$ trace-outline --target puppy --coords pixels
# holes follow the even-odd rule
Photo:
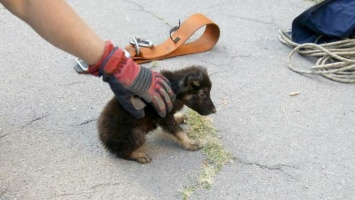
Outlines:
[[[172,72],[164,70],[160,73],[165,76],[170,82],[173,90],[176,95],[176,99],[173,105],[172,111],[168,113],[165,118],[161,118],[149,103],[144,109],[146,116],[142,119],[136,119],[129,114],[119,103],[116,98],[111,99],[105,107],[98,120],[98,130],[100,140],[107,150],[119,157],[130,160],[134,160],[140,163],[148,163],[152,159],[140,148],[146,141],[146,134],[160,126],[166,133],[173,135],[176,139],[185,149],[194,151],[200,149],[201,145],[199,141],[190,139],[178,124],[184,121],[184,117],[180,117],[174,118],[174,114],[181,109],[185,105],[202,115],[208,115],[217,111],[210,97],[210,92],[212,84],[207,73],[206,69],[200,66],[192,66]]]

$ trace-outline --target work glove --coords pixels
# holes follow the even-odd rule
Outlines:
[[[164,76],[157,72],[155,72],[148,68],[142,67],[133,61],[134,60],[126,55],[124,50],[114,46],[110,41],[106,41],[105,48],[103,56],[97,64],[88,67],[88,72],[91,74],[99,77],[103,76],[103,80],[109,84],[116,97],[125,110],[126,110],[133,116],[138,119],[145,117],[144,109],[145,103],[150,103],[161,117],[165,117],[167,112],[171,111],[173,105],[172,103],[175,99],[175,95],[171,89],[170,83]]]

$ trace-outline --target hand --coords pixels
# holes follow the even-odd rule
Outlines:
[[[173,106],[172,102],[175,100],[175,95],[171,89],[170,82],[162,75],[147,68],[142,67],[134,62],[133,59],[125,56],[125,52],[121,49],[116,47],[114,48],[112,42],[108,41],[106,43],[104,54],[101,60],[96,64],[89,67],[89,73],[98,76],[103,76],[103,80],[109,84],[116,97],[123,107],[132,115],[136,118],[143,118],[145,115],[143,107],[138,105],[137,102],[136,96],[142,98],[145,102],[150,103],[161,117],[165,117],[167,112],[171,110]]]

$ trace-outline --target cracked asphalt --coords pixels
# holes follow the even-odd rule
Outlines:
[[[202,13],[219,25],[221,32],[220,40],[211,51],[158,61],[157,69],[176,69],[191,65],[202,65],[207,67],[213,83],[212,98],[217,108],[217,114],[210,116],[226,150],[232,153],[236,159],[224,167],[214,179],[211,188],[196,190],[189,199],[234,199],[355,199],[355,105],[355,85],[333,82],[320,76],[305,76],[290,71],[286,64],[290,49],[278,41],[278,30],[289,30],[293,19],[314,3],[302,0],[276,1],[242,0],[202,1],[121,1],[96,0],[86,1],[70,0],[68,1],[84,20],[101,36],[123,47],[127,45],[132,36],[139,36],[153,41],[158,44],[165,41],[171,28],[194,13]],[[152,163],[144,165],[116,158],[106,152],[99,142],[96,129],[96,121],[100,112],[112,96],[108,86],[98,78],[77,74],[73,68],[75,62],[72,56],[58,50],[43,40],[28,26],[0,6],[0,104],[0,200],[29,199],[182,199],[181,191],[198,176],[205,157],[204,153],[186,151],[171,141],[151,135],[145,148],[152,158]],[[310,66],[313,62],[298,56],[295,62],[300,66]],[[295,96],[289,96],[293,92],[300,92]]]

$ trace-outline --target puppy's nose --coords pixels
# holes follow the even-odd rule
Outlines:
[[[212,113],[216,113],[217,111],[215,107],[214,107],[211,112]]]

